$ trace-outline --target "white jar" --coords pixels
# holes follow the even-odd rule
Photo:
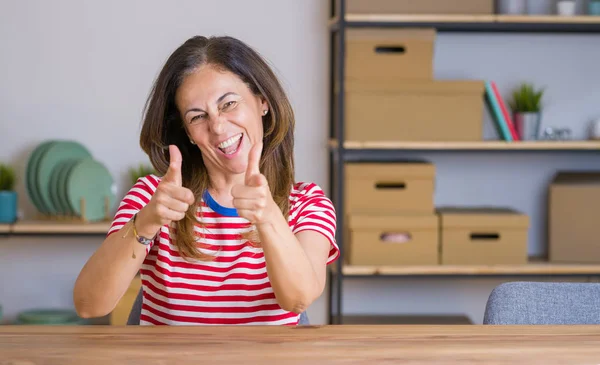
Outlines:
[[[563,16],[574,16],[576,12],[576,1],[574,0],[559,0],[557,3],[557,11],[558,15]]]

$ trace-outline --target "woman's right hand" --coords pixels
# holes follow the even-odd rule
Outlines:
[[[170,161],[168,170],[161,180],[149,203],[145,207],[141,209],[136,220],[136,228],[142,236],[145,232],[150,235],[144,237],[152,237],[162,226],[170,224],[173,221],[178,221],[184,218],[189,206],[195,203],[195,197],[191,190],[182,186],[182,175],[181,170],[182,160],[182,156],[177,146],[169,145]]]

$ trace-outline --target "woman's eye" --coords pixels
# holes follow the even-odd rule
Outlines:
[[[223,109],[224,110],[230,109],[232,107],[236,104],[236,101],[229,101],[224,104]]]
[[[203,115],[195,115],[197,116],[193,116],[190,120],[190,123],[193,123],[199,121],[202,117],[203,119]]]

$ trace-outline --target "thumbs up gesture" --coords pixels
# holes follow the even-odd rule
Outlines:
[[[237,185],[232,188],[233,204],[240,216],[250,221],[252,224],[259,225],[268,221],[269,213],[277,206],[272,198],[266,177],[260,173],[259,164],[262,151],[262,143],[258,143],[252,147],[249,154],[247,167],[244,184]]]
[[[162,226],[169,224],[173,221],[178,221],[184,218],[189,206],[195,202],[195,198],[192,191],[182,186],[182,174],[181,170],[182,160],[182,155],[176,145],[169,145],[170,162],[169,167],[166,173],[161,180],[157,188],[150,201],[144,209],[144,216],[149,224]]]

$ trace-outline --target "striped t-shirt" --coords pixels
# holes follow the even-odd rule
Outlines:
[[[141,325],[262,325],[293,325],[298,323],[300,315],[282,309],[277,303],[267,275],[263,250],[242,238],[242,234],[252,228],[247,220],[238,216],[235,209],[221,206],[206,192],[202,197],[197,216],[204,224],[196,226],[195,231],[199,233],[200,251],[216,257],[210,261],[185,261],[171,242],[169,225],[163,226],[153,243],[147,249],[147,255],[140,270],[143,292],[143,301],[140,321]],[[339,249],[335,240],[336,220],[335,211],[331,201],[315,183],[294,183],[290,196],[290,211],[287,222],[294,233],[306,230],[314,230],[324,235],[331,242],[327,265],[338,257]],[[139,179],[120,203],[108,235],[117,231],[131,219],[133,215],[149,202],[161,179],[152,174]]]

